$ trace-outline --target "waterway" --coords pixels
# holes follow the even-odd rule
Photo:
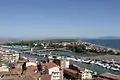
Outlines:
[[[101,67],[97,65],[93,64],[87,64],[78,62],[70,61],[71,64],[75,64],[83,68],[86,68],[91,70],[100,74],[103,73],[110,72],[108,73],[119,74],[120,76],[120,71],[115,71]],[[37,58],[37,60],[41,61],[42,60],[46,60],[48,59],[44,57],[31,54],[22,54],[23,56],[31,58]],[[75,56],[75,53],[69,52],[60,52],[55,54],[58,54],[56,55],[63,56]],[[19,51],[21,50],[18,49],[14,49]]]
[[[79,66],[83,68],[86,68],[98,73],[99,74],[103,73],[107,73],[107,72],[120,75],[120,71],[115,71],[101,67],[97,65],[93,64],[87,64],[78,62],[70,61],[71,64],[74,64]],[[47,58],[42,57],[30,54],[25,54],[26,57],[38,58],[36,59],[40,60],[46,60]],[[60,56],[71,56],[69,55],[73,56],[74,52],[73,54],[70,52],[58,52],[60,53],[56,53]]]

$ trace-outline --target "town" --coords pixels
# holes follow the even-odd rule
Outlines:
[[[19,46],[18,44],[13,46],[3,45],[1,45],[0,50],[0,80],[23,80],[120,80],[120,75],[116,74],[108,73],[102,73],[100,74],[84,67],[79,66],[75,64],[71,63],[71,61],[81,63],[88,64],[92,64],[108,69],[119,72],[120,70],[120,64],[117,62],[113,60],[110,61],[106,60],[99,60],[95,59],[95,60],[87,58],[72,56],[62,56],[56,55],[53,53],[62,52],[83,52],[87,51],[91,52],[102,53],[108,54],[108,53],[116,55],[120,55],[119,54],[118,52],[115,52],[115,49],[109,48],[106,47],[93,44],[84,42],[68,42],[65,41],[61,42],[45,43],[40,43],[40,46],[42,47],[38,47],[39,44],[38,43],[34,43],[32,47],[27,46],[23,44],[22,43],[22,49],[19,51],[14,49],[20,47],[21,47],[21,43]],[[30,55],[35,55],[39,57],[43,56],[46,60],[42,59],[40,60],[36,59],[38,58],[30,57],[23,56],[27,54]],[[79,45],[79,48],[75,48],[78,47]],[[74,50],[73,48],[74,46]]]

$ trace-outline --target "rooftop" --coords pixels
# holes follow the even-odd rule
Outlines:
[[[56,63],[50,62],[48,63],[43,63],[40,65],[44,66],[49,69],[54,67],[58,67],[58,65],[54,64]]]
[[[42,75],[41,78],[41,80],[51,80],[51,75],[47,74],[46,75]]]
[[[64,68],[64,71],[67,71],[74,74],[77,74],[78,72],[74,70],[68,68]]]
[[[109,73],[106,73],[99,75],[107,78],[115,79],[116,80],[120,80],[120,75],[117,75]]]
[[[29,66],[25,72],[24,70],[24,75],[28,76],[29,74],[29,76],[34,74],[37,69],[37,67],[35,66]]]
[[[25,76],[27,77],[24,77],[20,80],[36,80],[30,76]]]

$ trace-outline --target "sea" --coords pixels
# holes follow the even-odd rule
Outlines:
[[[87,42],[99,45],[108,47],[116,49],[120,49],[120,39],[81,39],[81,41],[86,42]]]

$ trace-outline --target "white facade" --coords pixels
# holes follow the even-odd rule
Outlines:
[[[59,67],[55,67],[48,69],[49,76],[50,74],[51,76],[51,80],[60,80],[61,79],[61,75],[60,72],[61,74]]]
[[[27,62],[26,65],[26,67],[33,66],[37,66],[37,64],[33,62]]]
[[[61,67],[64,68],[69,68],[70,63],[69,60],[64,59],[62,60],[61,61]]]
[[[9,72],[9,68],[7,66],[3,65],[0,67],[0,72]]]
[[[2,56],[2,60],[3,60],[11,62],[17,62],[19,59],[19,54],[15,54],[17,53],[13,54],[5,54]]]
[[[13,58],[16,63],[19,59],[19,56],[21,55],[17,54],[13,54],[13,57],[15,58]]]

